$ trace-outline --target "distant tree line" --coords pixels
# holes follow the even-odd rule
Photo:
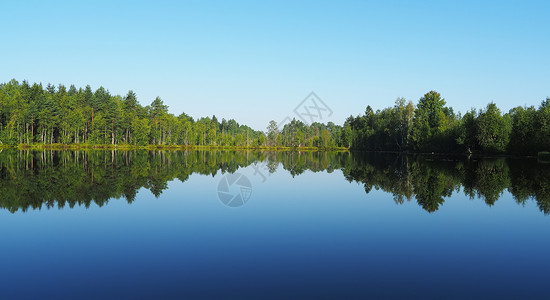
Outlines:
[[[463,115],[455,113],[452,108],[446,106],[445,100],[436,91],[430,91],[421,98],[416,106],[410,101],[406,101],[402,98],[397,99],[395,106],[374,112],[369,105],[363,115],[355,117],[351,116],[345,121],[342,132],[344,144],[354,149],[399,151],[430,152],[453,152],[535,154],[542,151],[550,151],[550,97],[543,101],[538,108],[517,106],[504,115],[495,104],[491,102],[484,109],[477,111],[473,109]]]
[[[64,85],[55,86],[48,84],[45,88],[40,84],[28,84],[25,80],[21,84],[13,80],[0,86],[0,142],[9,145],[42,143],[40,144],[92,144],[96,145],[117,144],[124,144],[140,146],[151,145],[230,145],[249,146],[262,141],[263,132],[254,130],[248,126],[239,124],[234,120],[218,120],[215,116],[202,118],[195,120],[184,113],[177,116],[168,113],[168,108],[159,97],[146,107],[138,103],[136,94],[131,90],[124,96],[112,95],[105,88],[101,87],[94,91],[89,86],[77,89],[73,84],[67,89]]]
[[[327,125],[316,123],[309,126],[300,121],[293,120],[280,129],[273,120],[270,124],[268,135],[232,120],[219,120],[216,116],[200,118],[196,120],[184,113],[177,116],[167,112],[168,108],[159,97],[146,106],[140,104],[135,93],[131,90],[124,96],[112,95],[103,86],[93,91],[89,85],[84,88],[77,88],[72,84],[68,89],[63,85],[55,86],[48,84],[45,88],[40,84],[35,83],[31,85],[25,81],[20,83],[12,79],[9,83],[0,84],[0,143],[6,145],[31,144],[49,144],[132,145],[136,146],[159,145],[229,146],[252,147],[268,146],[291,147],[320,147],[329,148],[337,146],[341,127],[331,123]]]
[[[132,145],[136,146],[157,145],[237,146],[244,147],[315,147],[323,149],[342,147],[358,150],[388,151],[440,152],[504,153],[533,154],[543,151],[550,151],[550,97],[543,101],[539,107],[516,107],[503,115],[494,103],[489,103],[485,109],[478,111],[472,110],[463,115],[446,106],[445,100],[435,91],[427,92],[416,105],[402,98],[397,99],[395,106],[375,111],[368,105],[363,115],[349,117],[342,126],[330,122],[306,124],[296,118],[283,125],[271,120],[265,132],[237,123],[234,119],[220,121],[216,116],[195,119],[184,113],[177,116],[167,112],[168,108],[159,97],[146,106],[140,104],[135,93],[131,90],[124,96],[112,95],[103,86],[94,91],[88,86],[82,88],[48,85],[44,88],[42,84],[12,81],[0,85],[0,143],[6,145],[31,144],[49,144]]]

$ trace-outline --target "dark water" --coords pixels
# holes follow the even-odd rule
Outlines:
[[[21,152],[4,150],[0,155],[0,226],[2,240],[0,251],[0,299],[165,298],[215,299],[348,298],[550,298],[550,189],[550,165],[531,159],[479,159],[338,153],[172,152]]]

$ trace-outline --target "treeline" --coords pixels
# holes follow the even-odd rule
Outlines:
[[[342,131],[344,144],[354,149],[373,150],[429,152],[494,153],[533,154],[544,151],[550,151],[550,97],[543,101],[538,108],[517,106],[504,115],[494,103],[489,103],[486,108],[478,111],[473,109],[463,115],[455,113],[452,108],[446,106],[445,100],[436,91],[430,91],[420,98],[417,105],[402,98],[397,99],[395,106],[374,112],[369,105],[363,115],[355,117],[351,116],[346,120]]]
[[[45,88],[40,84],[35,83],[31,85],[25,81],[20,83],[12,79],[9,83],[0,84],[0,143],[5,145],[32,144],[49,144],[132,145],[136,146],[159,145],[235,146],[248,147],[270,146],[301,147],[337,147],[340,126],[315,123],[309,126],[300,121],[294,120],[279,130],[275,121],[271,123],[267,135],[248,126],[240,124],[234,120],[219,120],[216,116],[200,118],[196,120],[184,113],[177,116],[167,112],[168,108],[159,97],[146,106],[140,104],[135,93],[131,90],[124,96],[112,95],[105,88],[101,87],[94,91],[88,86],[78,89],[72,84],[68,89],[63,85],[55,86],[48,84]]]
[[[49,144],[132,145],[136,146],[157,145],[262,147],[315,147],[319,149],[330,149],[342,147],[358,150],[387,151],[533,154],[550,150],[550,97],[543,101],[538,108],[519,106],[503,114],[494,103],[490,103],[482,110],[471,110],[463,115],[455,113],[446,103],[439,93],[431,91],[422,96],[416,105],[402,98],[397,99],[395,106],[375,111],[368,105],[363,115],[349,117],[342,126],[330,122],[326,124],[314,123],[309,125],[295,119],[284,125],[271,120],[265,132],[255,130],[232,119],[220,121],[216,116],[194,119],[183,112],[178,116],[168,113],[168,108],[159,97],[146,106],[140,104],[135,93],[130,91],[124,96],[112,95],[103,86],[92,92],[90,85],[83,88],[47,85],[22,83],[13,80],[0,86],[0,143],[6,145],[31,144]]]
[[[40,84],[29,85],[25,80],[21,84],[13,80],[0,86],[0,142],[10,145],[39,143],[44,144],[124,144],[140,146],[151,145],[252,145],[263,133],[233,120],[219,120],[215,117],[205,117],[195,120],[184,113],[177,116],[168,113],[168,108],[159,97],[146,107],[138,103],[136,94],[130,90],[125,97],[112,95],[102,86],[93,92],[90,86],[77,89],[73,84],[67,89],[64,85],[55,86],[48,84],[45,88]]]

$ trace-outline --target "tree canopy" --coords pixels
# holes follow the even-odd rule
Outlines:
[[[519,106],[503,114],[494,102],[490,102],[482,111],[471,110],[463,115],[454,113],[452,107],[447,107],[445,99],[436,91],[430,91],[421,97],[416,105],[403,98],[398,98],[393,106],[376,111],[368,104],[363,115],[351,116],[341,125],[314,122],[310,124],[294,119],[283,125],[270,120],[265,132],[253,129],[232,119],[228,120],[214,116],[195,119],[183,112],[178,115],[171,114],[161,98],[157,96],[148,106],[141,106],[134,91],[129,91],[125,96],[113,95],[103,86],[94,91],[89,85],[83,88],[46,84],[11,81],[0,85],[0,145],[40,144],[132,145],[136,146],[157,145],[266,147],[278,147],[331,149],[342,147],[358,150],[393,151],[493,153],[535,154],[544,151],[550,151],[550,98],[545,99],[538,108]]]

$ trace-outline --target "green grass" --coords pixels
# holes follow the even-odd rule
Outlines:
[[[155,150],[215,150],[238,151],[251,150],[274,151],[348,151],[348,148],[342,147],[333,147],[329,148],[319,147],[294,147],[272,146],[227,146],[205,145],[149,145],[139,146],[127,144],[121,144],[117,145],[109,144],[102,145],[94,144],[59,144],[20,144],[16,146],[11,146],[3,144],[0,144],[0,149],[16,148],[22,150],[90,150],[94,149],[101,150],[132,150],[136,149]]]

